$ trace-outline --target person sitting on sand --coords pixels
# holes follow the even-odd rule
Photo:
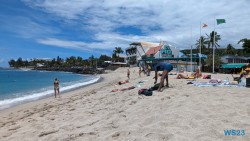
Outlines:
[[[242,75],[242,76],[239,82],[239,85],[244,86],[246,86],[246,79],[248,76],[247,72],[243,72]]]
[[[56,98],[57,93],[60,98],[59,84],[59,80],[56,78],[55,77],[54,84],[54,88],[55,98]]]
[[[154,84],[158,83],[157,82],[158,75],[158,71],[162,70],[163,72],[161,77],[160,84],[158,90],[159,91],[163,91],[161,90],[164,84],[164,79],[166,79],[166,86],[169,87],[168,82],[168,73],[173,70],[173,65],[169,63],[164,62],[160,62],[158,63],[154,66],[155,74],[155,78],[154,76],[155,81]]]
[[[234,77],[233,74],[231,74],[234,80],[238,82],[239,83],[241,79],[244,75],[247,75],[247,72],[245,71],[242,72],[244,73],[241,73],[239,77]]]
[[[202,74],[198,66],[195,73],[195,78],[198,78],[202,77]]]

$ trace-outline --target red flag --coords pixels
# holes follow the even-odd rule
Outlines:
[[[204,23],[203,24],[202,28],[209,26],[208,25]]]

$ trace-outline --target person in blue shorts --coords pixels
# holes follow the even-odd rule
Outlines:
[[[173,65],[169,63],[164,62],[160,62],[158,63],[154,66],[155,74],[155,80],[154,84],[158,83],[157,82],[158,75],[158,71],[163,71],[160,81],[160,85],[159,86],[158,91],[162,91],[161,90],[164,85],[164,79],[166,79],[166,86],[169,87],[168,82],[168,73],[173,70]]]

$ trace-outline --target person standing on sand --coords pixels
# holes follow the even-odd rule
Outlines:
[[[141,78],[141,71],[142,71],[140,66],[139,69],[139,75]]]
[[[172,69],[173,71],[173,65],[169,63],[164,62],[160,62],[158,63],[154,66],[155,74],[155,78],[154,76],[155,81],[154,84],[158,83],[157,82],[158,75],[158,71],[162,70],[163,72],[161,77],[160,84],[158,90],[158,91],[162,91],[161,88],[163,87],[164,83],[164,79],[166,79],[166,87],[169,87],[168,82],[168,74]]]
[[[130,78],[130,71],[131,70],[127,69],[127,76],[129,80]]]
[[[57,94],[58,95],[60,99],[60,95],[59,84],[59,80],[56,78],[55,77],[54,83],[54,87],[55,99]]]

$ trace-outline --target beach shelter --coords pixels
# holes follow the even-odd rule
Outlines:
[[[222,64],[220,68],[221,68],[223,72],[229,73],[233,71],[234,73],[235,71],[238,72],[242,73],[243,72],[243,68],[247,65],[243,63],[230,63],[228,64]]]
[[[236,68],[240,69],[244,67],[245,65],[246,67],[246,64],[234,63],[230,64],[222,64],[221,68],[230,69]]]

